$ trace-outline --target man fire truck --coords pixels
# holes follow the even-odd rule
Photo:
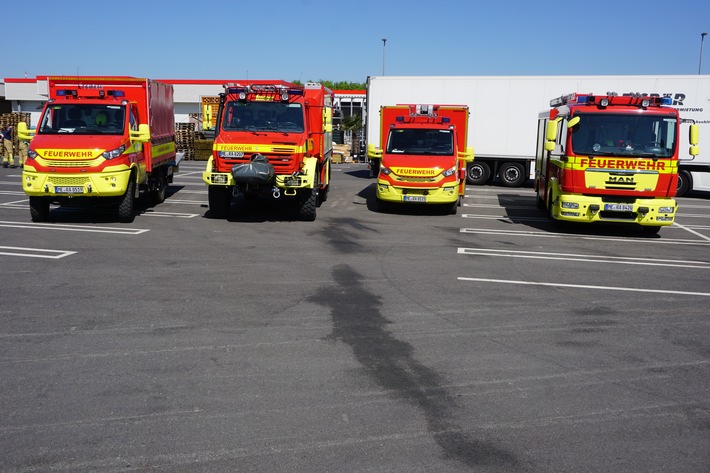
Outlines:
[[[541,113],[538,122],[538,140],[536,157],[535,188],[538,207],[547,210],[553,219],[580,222],[624,222],[640,224],[647,233],[657,233],[662,226],[667,226],[673,223],[677,207],[675,197],[678,176],[679,134],[681,120],[678,111],[670,106],[672,99],[658,96],[574,94],[554,98],[550,103],[551,110]],[[690,155],[699,155],[697,124],[690,125]]]
[[[424,105],[409,104],[380,107],[380,135],[381,149],[372,144],[368,144],[368,155],[373,175],[377,176],[376,198],[379,209],[385,210],[393,203],[441,204],[452,214],[456,213],[465,189],[466,163],[473,160],[473,148],[466,146],[469,111],[467,106],[447,105]]]
[[[49,99],[42,112],[36,132],[31,132],[25,123],[18,123],[18,137],[30,141],[28,155],[22,175],[22,187],[29,197],[31,216],[34,221],[48,220],[50,203],[97,206],[103,203],[116,207],[120,222],[131,222],[134,218],[134,201],[141,189],[151,192],[154,202],[159,203],[165,200],[167,186],[172,180],[173,172],[177,170],[173,94],[173,86],[150,80],[130,77],[48,77]]]
[[[212,153],[202,177],[208,188],[209,207],[211,216],[222,219],[228,216],[233,196],[241,195],[248,199],[267,193],[277,200],[283,195],[295,201],[298,218],[307,221],[315,220],[317,207],[326,200],[330,181],[330,165],[332,153],[332,91],[317,83],[308,83],[304,86],[282,81],[250,82],[225,85],[225,92],[220,95],[215,140]]]

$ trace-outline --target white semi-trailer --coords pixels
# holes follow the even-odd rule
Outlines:
[[[612,91],[620,95],[633,93],[671,97],[683,120],[694,121],[699,124],[701,140],[710,136],[710,75],[673,75],[665,76],[626,75],[616,76],[370,76],[367,81],[366,143],[380,147],[380,107],[405,103],[467,105],[471,112],[468,141],[474,148],[475,160],[467,167],[467,179],[469,184],[483,184],[495,179],[503,185],[514,187],[521,185],[534,176],[534,159],[537,137],[537,119],[540,112],[549,109],[551,99],[573,92],[605,94]],[[710,151],[701,149],[701,154],[693,159],[685,148],[679,154],[681,160],[679,173],[678,196],[692,190],[710,191]],[[683,124],[681,133],[687,137],[688,124]]]

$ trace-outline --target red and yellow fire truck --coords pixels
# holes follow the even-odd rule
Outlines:
[[[465,190],[466,163],[473,160],[473,148],[466,146],[469,111],[467,106],[451,105],[425,105],[407,104],[381,107],[380,112],[381,117],[380,148],[373,144],[368,144],[368,153],[372,174],[377,176],[376,200],[379,208],[385,210],[393,203],[403,203],[438,204],[444,206],[450,213],[455,214]]]
[[[330,166],[333,146],[332,137],[332,91],[317,83],[308,83],[304,86],[282,81],[225,84],[225,91],[220,96],[213,151],[202,177],[208,188],[210,216],[223,219],[228,216],[233,196],[241,195],[248,199],[265,193],[277,199],[284,196],[295,202],[297,215],[300,220],[313,221],[316,217],[316,209],[326,200],[330,182]]]
[[[36,130],[29,130],[25,123],[18,124],[18,136],[30,143],[22,177],[22,187],[29,197],[32,220],[45,221],[49,216],[50,204],[93,206],[108,204],[116,207],[119,221],[130,222],[134,219],[134,201],[141,189],[151,192],[154,202],[159,203],[165,200],[167,186],[177,168],[176,155],[173,92],[172,86],[146,79],[127,77],[47,77],[49,98],[45,105]]]
[[[552,109],[539,115],[535,186],[538,207],[546,210],[553,219],[580,222],[623,222],[639,224],[649,233],[656,233],[661,227],[673,224],[677,206],[674,198],[678,180],[679,133],[681,120],[678,111],[670,106],[671,99],[657,96],[573,94],[553,99],[550,103]],[[699,155],[697,124],[690,125],[690,155]]]

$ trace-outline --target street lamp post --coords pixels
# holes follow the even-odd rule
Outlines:
[[[701,43],[700,52],[699,65],[698,72],[699,76],[701,74],[702,58],[703,44],[705,36],[709,33],[705,32],[702,32],[704,33],[701,33]]]
[[[387,39],[386,38],[382,38],[383,46],[383,53],[382,72],[383,77],[385,74],[385,48]]]

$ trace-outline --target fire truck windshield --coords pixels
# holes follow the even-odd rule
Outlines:
[[[123,135],[125,127],[125,107],[121,105],[91,104],[50,104],[43,115],[40,125],[37,130],[37,134],[81,134],[104,135]]]
[[[575,115],[580,117],[580,121],[571,130],[572,135],[571,140],[573,153],[577,155],[613,155],[670,157],[674,155],[676,144],[677,118],[669,115],[635,114],[600,114],[583,113]]]
[[[424,155],[449,156],[453,155],[453,131],[448,129],[444,129],[404,128],[390,130],[389,139],[388,137],[386,152],[392,154],[409,154]]]
[[[304,117],[301,103],[269,102],[245,102],[231,101],[226,104],[222,120],[222,129],[226,131],[265,131],[291,133],[302,133],[304,129]]]

